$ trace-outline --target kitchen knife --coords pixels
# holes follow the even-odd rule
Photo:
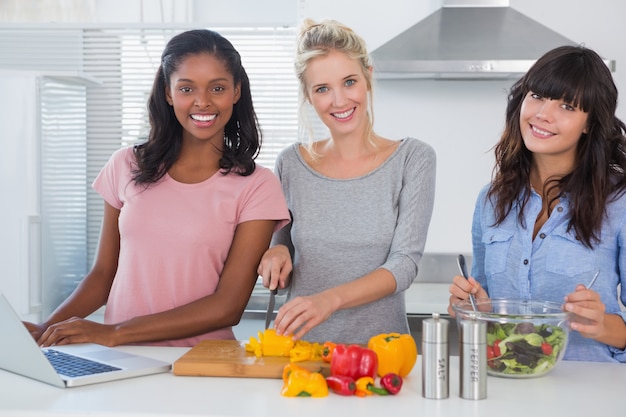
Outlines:
[[[265,329],[268,329],[270,325],[274,311],[275,301],[275,297],[277,293],[277,288],[273,290],[270,290],[270,296],[266,313],[265,320]]]

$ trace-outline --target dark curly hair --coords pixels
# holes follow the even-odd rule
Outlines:
[[[583,46],[561,46],[548,52],[540,58],[522,78],[513,85],[509,92],[506,113],[506,126],[500,140],[495,147],[495,157],[496,163],[488,196],[495,205],[496,224],[501,224],[516,204],[520,207],[518,221],[524,226],[523,213],[531,194],[530,177],[532,154],[524,145],[520,128],[520,112],[523,101],[529,91],[550,99],[563,100],[588,113],[587,133],[582,135],[577,145],[574,170],[561,178],[549,179],[544,186],[544,196],[550,195],[550,190],[559,190],[547,206],[566,193],[571,205],[571,215],[567,230],[574,229],[579,239],[589,248],[599,241],[598,233],[601,227],[607,203],[623,193],[626,188],[626,125],[615,116],[618,92],[609,69],[600,56],[594,51]]]
[[[136,184],[150,185],[164,176],[178,158],[182,144],[182,127],[176,117],[173,109],[166,100],[165,90],[169,87],[170,77],[178,68],[180,64],[186,57],[203,53],[211,54],[223,62],[228,70],[233,76],[235,84],[240,84],[241,96],[234,106],[232,116],[225,126],[223,151],[220,161],[220,168],[224,175],[232,171],[244,176],[252,174],[256,168],[255,159],[261,147],[261,133],[253,106],[248,76],[242,65],[240,55],[229,41],[216,32],[205,29],[198,29],[183,32],[173,37],[166,46],[161,57],[161,63],[157,71],[148,102],[149,119],[151,128],[147,141],[134,147],[137,168],[133,172],[133,179]]]

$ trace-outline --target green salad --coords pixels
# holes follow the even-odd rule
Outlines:
[[[534,325],[528,322],[518,323],[501,323],[489,322],[487,328],[487,362],[490,369],[490,373],[508,375],[536,375],[544,373],[555,365],[560,355],[565,348],[567,340],[567,332],[560,327],[548,324]]]

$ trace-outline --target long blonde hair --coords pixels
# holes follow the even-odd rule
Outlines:
[[[315,140],[312,127],[306,111],[306,107],[309,101],[304,74],[310,61],[318,57],[327,55],[332,51],[341,52],[359,63],[367,83],[368,93],[368,104],[367,113],[369,121],[366,131],[367,140],[374,146],[373,138],[374,134],[373,129],[374,116],[373,111],[373,83],[370,69],[372,65],[366,46],[365,41],[350,28],[335,20],[327,19],[316,22],[311,19],[305,19],[301,27],[297,42],[295,61],[295,72],[300,84],[301,90],[299,108],[299,118],[301,125],[306,127],[308,134],[308,150],[314,155],[312,145]]]

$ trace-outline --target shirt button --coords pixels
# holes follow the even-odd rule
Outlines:
[[[563,207],[559,206],[558,208],[557,206],[557,211],[560,212],[564,211],[563,210]]]
[[[528,265],[529,262],[528,259],[525,259],[523,262],[524,265]]]
[[[545,239],[546,236],[545,233],[542,233],[538,236],[542,239]]]

